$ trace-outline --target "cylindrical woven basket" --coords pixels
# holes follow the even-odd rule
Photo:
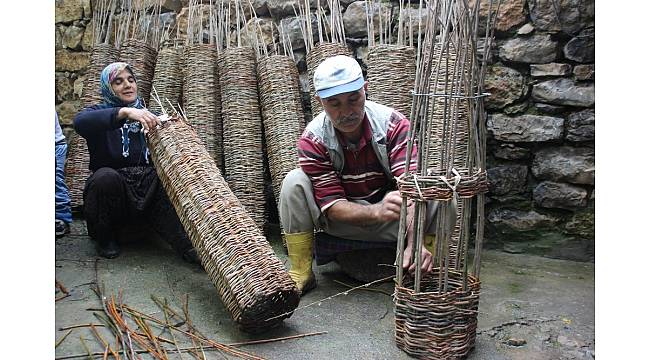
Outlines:
[[[223,129],[221,109],[221,95],[219,86],[217,61],[218,53],[215,45],[207,44],[185,45],[183,52],[183,87],[184,112],[206,147],[208,152],[216,162],[219,168],[223,171]]]
[[[86,142],[84,138],[74,132],[69,139],[69,147],[67,159],[65,167],[65,180],[68,187],[71,201],[72,208],[80,208],[83,204],[83,191],[86,179],[92,174],[89,168],[89,162],[90,160]],[[102,70],[108,65],[118,60],[119,51],[110,44],[102,43],[100,44],[95,44],[91,53],[89,64],[86,71],[84,84],[81,97],[83,108],[103,102],[100,87],[100,78]]]
[[[415,293],[411,288],[414,280],[407,274],[403,281],[403,287],[395,286],[395,337],[397,346],[411,356],[422,359],[457,359],[466,356],[475,344],[479,301],[480,281],[472,275],[468,275],[466,290],[463,290],[463,272],[449,270],[447,291],[439,292],[438,284],[439,268],[434,268],[433,272],[423,277],[421,284],[421,292]]]
[[[323,110],[321,104],[315,97],[316,94],[313,83],[313,79],[314,71],[322,61],[331,56],[342,55],[353,56],[350,50],[346,45],[338,43],[318,43],[310,50],[306,57],[309,80],[311,110],[312,118],[314,118]]]
[[[120,52],[120,61],[128,63],[132,67],[137,79],[138,89],[139,96],[146,101],[150,98],[150,92],[156,64],[157,50],[142,40],[132,38],[127,40],[121,45]],[[148,102],[146,105],[149,106]]]
[[[148,135],[153,160],[161,181],[211,280],[217,289],[222,300],[234,320],[242,330],[255,333],[264,331],[281,323],[299,304],[299,292],[289,275],[260,230],[228,186],[215,163],[192,128],[183,121],[171,120]]]
[[[293,59],[286,56],[275,55],[259,59],[257,68],[258,82],[260,94],[260,102],[270,171],[275,199],[279,204],[279,196],[282,182],[287,173],[298,166],[298,157],[296,149],[296,143],[301,134],[304,127],[304,115],[301,100],[298,70]]]
[[[266,214],[264,190],[264,170],[262,146],[262,124],[257,86],[255,53],[252,47],[236,47],[225,49],[219,58],[221,96],[222,104],[224,151],[224,163],[226,178],[233,192],[244,206],[260,229],[264,228]]]
[[[406,116],[410,116],[411,108],[413,97],[411,92],[414,87],[416,67],[416,60],[415,49],[409,46],[388,44],[382,44],[370,47],[368,54],[367,67],[368,93],[368,99],[393,108]]]
[[[181,65],[182,59],[182,48],[171,47],[165,48],[158,52],[157,60],[154,72],[152,87],[156,89],[157,94],[163,104],[169,106],[169,103],[176,107],[181,103],[182,83]],[[149,105],[149,109],[155,113],[162,113],[160,106],[153,100],[155,94],[152,90],[150,96]]]

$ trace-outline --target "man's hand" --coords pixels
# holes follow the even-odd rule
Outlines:
[[[374,205],[374,216],[377,222],[381,223],[384,222],[396,221],[400,219],[400,212],[402,204],[402,198],[399,191],[392,191],[387,193],[381,202]]]
[[[124,107],[119,110],[118,117],[119,119],[126,118],[140,122],[145,130],[145,131],[149,131],[157,126],[162,124],[158,117],[146,109],[140,109],[134,108]]]
[[[423,245],[421,255],[421,269],[423,274],[427,274],[431,272],[433,268],[433,260],[432,255]],[[404,253],[403,264],[403,268],[408,270],[412,275],[415,271],[416,267],[415,261],[412,261],[412,257],[413,249],[410,243],[405,249]]]

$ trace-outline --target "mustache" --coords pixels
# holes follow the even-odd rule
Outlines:
[[[360,118],[357,116],[353,115],[351,116],[347,116],[339,117],[338,120],[339,123],[348,122],[356,121]]]

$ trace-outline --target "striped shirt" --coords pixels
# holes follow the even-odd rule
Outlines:
[[[388,190],[394,189],[394,185],[385,173],[372,145],[372,130],[366,114],[362,124],[363,128],[361,137],[357,145],[350,144],[337,130],[336,134],[344,152],[344,164],[342,172],[338,174],[331,161],[328,150],[322,140],[306,129],[298,140],[299,165],[311,180],[315,201],[323,212],[337,202],[343,200],[363,200],[373,203],[379,202]],[[386,136],[386,148],[388,155],[391,172],[395,178],[399,176],[405,171],[405,159],[407,151],[407,136],[410,124],[407,118],[396,110],[392,112]],[[411,170],[416,170],[416,146],[412,147],[411,163]]]

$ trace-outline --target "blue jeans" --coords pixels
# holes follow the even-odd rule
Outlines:
[[[64,140],[58,144],[55,144],[55,155],[56,159],[55,174],[55,219],[70,223],[72,222],[71,203],[68,190],[64,180],[64,167],[67,150],[67,145]]]

